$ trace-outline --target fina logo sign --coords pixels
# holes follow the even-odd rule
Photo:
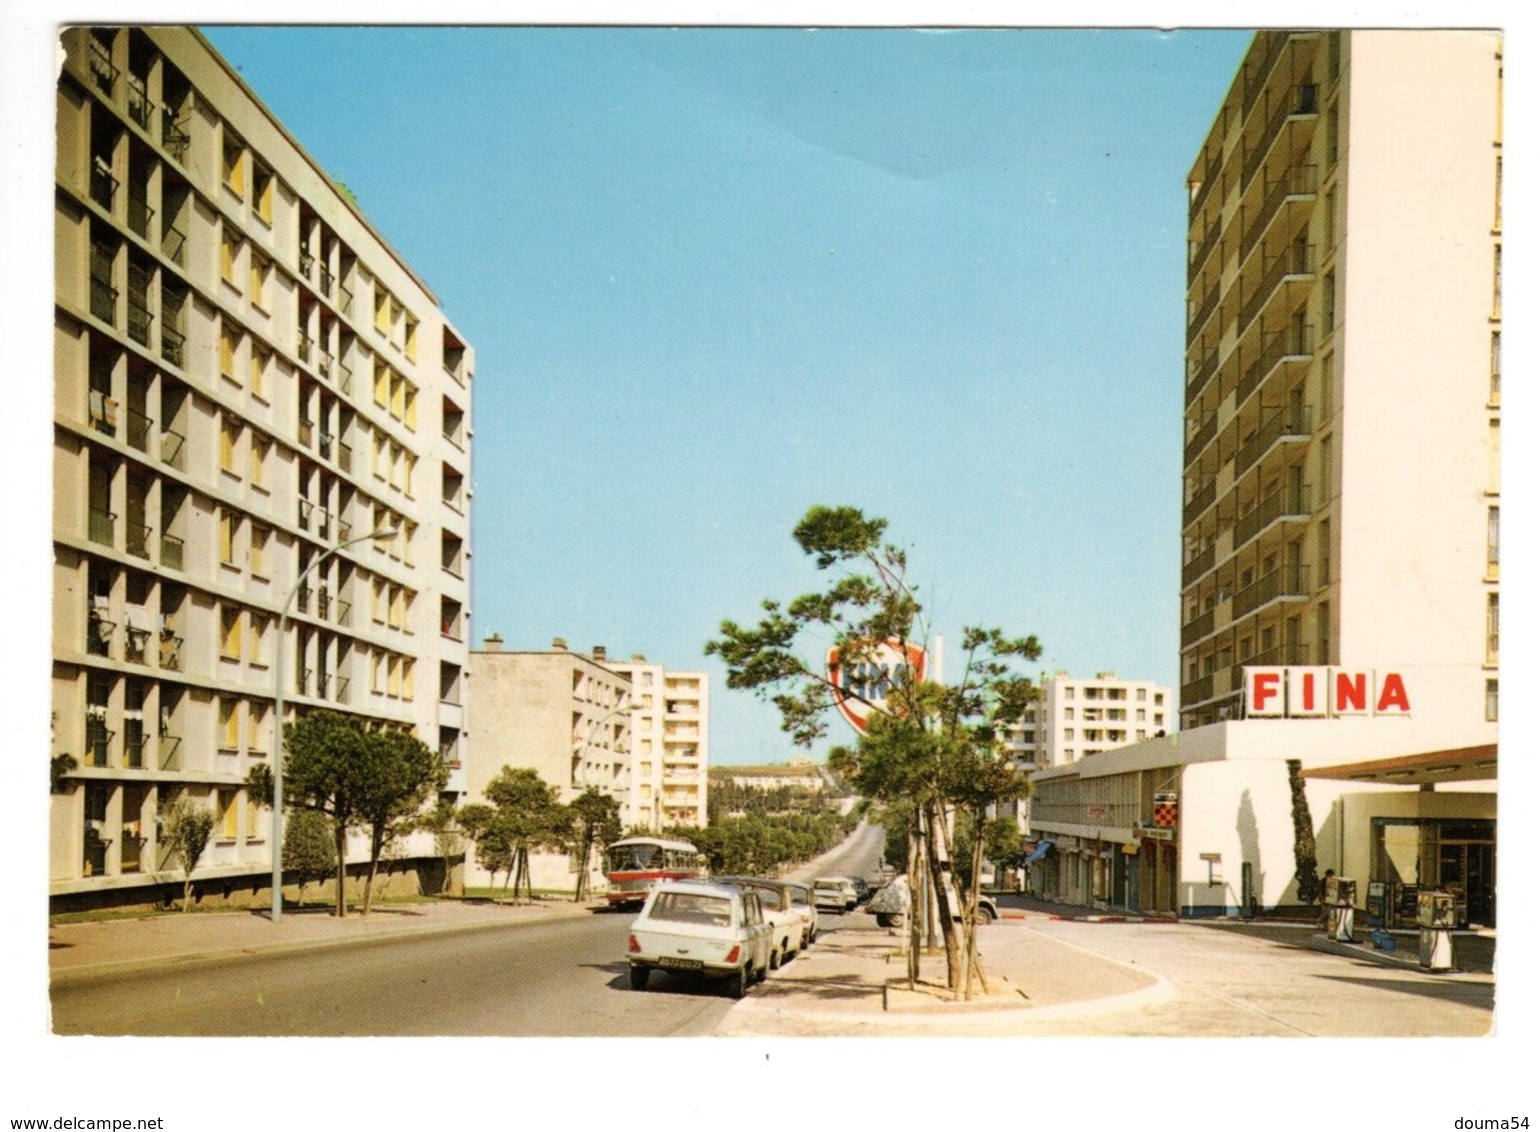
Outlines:
[[[1412,712],[1405,680],[1402,672],[1319,666],[1248,667],[1243,668],[1245,714],[1249,718],[1269,718],[1292,717],[1315,718],[1366,715],[1407,716]]]
[[[834,701],[843,716],[861,734],[867,734],[867,721],[872,711],[889,712],[886,698],[889,688],[901,680],[905,671],[912,671],[915,683],[924,680],[926,671],[926,653],[923,647],[894,639],[850,649],[854,654],[848,664],[844,662],[839,647],[830,647],[827,656],[828,678],[834,686]]]

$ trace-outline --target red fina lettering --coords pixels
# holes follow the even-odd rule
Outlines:
[[[1251,706],[1253,711],[1260,712],[1264,710],[1267,701],[1278,694],[1279,673],[1274,672],[1253,673],[1252,684],[1252,701]]]
[[[1364,672],[1348,673],[1339,671],[1335,673],[1334,711],[1341,712],[1349,710],[1364,711],[1367,706],[1367,676]]]
[[[1393,709],[1402,712],[1409,712],[1409,699],[1401,674],[1393,672],[1387,674],[1384,678],[1376,708],[1376,712],[1385,712]]]
[[[1313,711],[1315,707],[1315,674],[1311,672],[1305,672],[1301,674],[1302,684],[1301,707],[1307,711]]]

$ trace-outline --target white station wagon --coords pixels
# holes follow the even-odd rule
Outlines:
[[[632,989],[645,990],[652,970],[683,971],[726,980],[732,997],[742,997],[750,985],[764,979],[769,969],[773,933],[755,892],[730,886],[688,881],[661,881],[651,889],[641,912],[630,926],[627,955]]]

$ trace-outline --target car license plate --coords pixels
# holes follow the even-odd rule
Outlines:
[[[667,968],[696,970],[701,969],[704,965],[702,960],[685,958],[665,957],[660,957],[658,961],[659,966]]]

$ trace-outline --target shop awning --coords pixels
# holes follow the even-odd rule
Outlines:
[[[1353,763],[1315,767],[1303,770],[1303,777],[1379,783],[1389,785],[1434,785],[1441,783],[1495,780],[1497,775],[1497,745],[1493,743],[1403,756],[1396,756]]]

